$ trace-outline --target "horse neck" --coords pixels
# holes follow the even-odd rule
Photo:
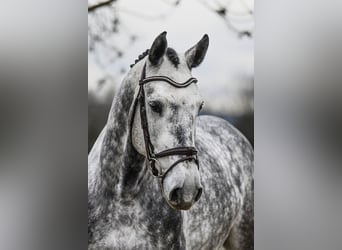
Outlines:
[[[107,122],[105,136],[103,141],[100,159],[102,188],[106,197],[123,196],[133,194],[137,189],[141,179],[145,176],[145,168],[144,163],[145,157],[139,154],[132,145],[130,130],[132,117],[129,115],[135,115],[130,113],[133,105],[135,93],[142,68],[140,63],[139,67],[134,67],[123,81],[118,93],[114,99]]]

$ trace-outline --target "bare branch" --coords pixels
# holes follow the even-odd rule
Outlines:
[[[134,11],[124,8],[119,8],[121,9],[117,9],[120,11],[135,17],[151,21],[161,19],[165,19],[170,12],[166,13],[162,13],[158,15],[150,15]]]
[[[199,4],[200,3],[209,10],[216,13],[219,16],[225,21],[225,23],[229,29],[236,33],[240,38],[245,36],[248,37],[252,37],[252,31],[246,30],[241,30],[236,27],[232,22],[230,18],[231,17],[233,16],[238,17],[238,16],[243,17],[243,16],[248,17],[248,16],[252,17],[253,13],[253,12],[248,9],[247,8],[247,13],[231,13],[231,9],[230,11],[227,6],[223,6],[219,3],[215,1],[216,7],[211,6],[206,0],[199,0]],[[244,7],[248,8],[245,6],[244,6]]]
[[[99,8],[109,5],[117,0],[108,0],[106,1],[97,3],[97,4],[90,6],[88,6],[88,12],[92,12]]]

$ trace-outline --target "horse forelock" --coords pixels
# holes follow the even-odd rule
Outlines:
[[[166,55],[169,60],[175,67],[176,69],[180,63],[180,60],[176,51],[172,48],[167,48],[166,53]]]

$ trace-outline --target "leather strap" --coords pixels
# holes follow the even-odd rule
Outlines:
[[[175,87],[180,88],[184,88],[188,86],[193,83],[197,83],[197,79],[192,77],[183,83],[179,83],[166,76],[156,76],[146,77],[146,63],[145,63],[142,70],[141,77],[139,81],[139,90],[137,98],[139,102],[140,106],[140,111],[141,125],[143,132],[144,141],[147,159],[150,164],[151,170],[153,175],[162,179],[162,183],[167,173],[178,164],[185,161],[190,161],[194,160],[199,169],[199,166],[197,156],[197,151],[195,147],[177,147],[168,149],[158,153],[154,153],[154,147],[151,141],[148,126],[148,122],[146,112],[146,106],[144,86],[147,83],[154,81],[164,81],[170,84]],[[182,155],[186,156],[181,158],[175,162],[163,173],[157,169],[155,165],[158,158],[172,156],[174,155]],[[134,101],[134,109],[133,116],[135,113],[137,101]]]
[[[193,77],[190,78],[186,81],[182,83],[175,82],[175,81],[170,78],[166,76],[153,76],[145,78],[144,78],[140,81],[140,85],[143,85],[149,82],[154,81],[164,81],[170,84],[175,87],[179,88],[183,88],[188,86],[193,83],[197,83],[197,79]]]
[[[196,148],[192,147],[176,147],[174,148],[168,149],[163,151],[156,154],[154,155],[158,158],[167,156],[178,155],[184,155],[189,156],[198,154]]]

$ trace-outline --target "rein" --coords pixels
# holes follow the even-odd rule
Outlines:
[[[139,82],[139,91],[137,96],[134,102],[134,106],[133,117],[134,117],[136,109],[137,104],[138,100],[140,105],[140,110],[141,126],[143,131],[144,141],[147,158],[146,165],[148,160],[153,176],[154,176],[162,179],[162,183],[167,173],[172,169],[178,164],[185,161],[194,161],[199,169],[199,165],[197,155],[197,151],[195,147],[186,146],[182,147],[176,147],[172,148],[156,153],[154,151],[154,147],[151,141],[148,126],[148,122],[146,112],[146,105],[145,96],[144,85],[150,82],[157,81],[163,81],[168,83],[175,87],[180,88],[184,88],[188,86],[193,83],[197,83],[197,79],[192,77],[186,81],[182,83],[177,82],[166,76],[156,76],[146,77],[146,62],[143,67],[142,73]],[[157,159],[174,155],[178,155],[185,156],[178,160],[173,163],[164,173],[160,170],[157,169],[156,165]]]

